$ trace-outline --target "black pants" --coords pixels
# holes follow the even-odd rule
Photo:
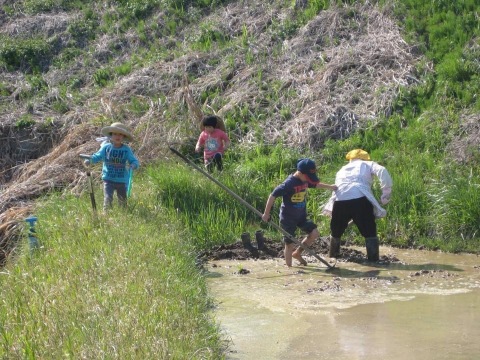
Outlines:
[[[355,199],[342,201],[335,201],[333,207],[332,216],[330,224],[331,235],[336,238],[341,238],[347,227],[350,220],[353,220],[359,231],[363,237],[377,237],[377,231],[373,206],[366,197],[365,197]]]
[[[211,173],[211,171],[212,173],[215,166],[219,172],[223,170],[222,154],[218,153],[216,153],[212,158],[208,159],[208,161],[206,164],[207,171]]]

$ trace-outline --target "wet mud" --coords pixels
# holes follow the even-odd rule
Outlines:
[[[480,256],[468,254],[449,254],[431,251],[380,247],[380,261],[373,263],[367,261],[365,248],[342,245],[340,257],[335,268],[330,270],[313,256],[306,255],[307,267],[296,263],[291,269],[285,266],[283,256],[283,244],[266,239],[264,247],[258,251],[253,240],[251,248],[246,249],[241,242],[213,249],[203,254],[204,266],[211,293],[216,303],[214,312],[228,342],[227,359],[380,359],[420,359],[424,360],[480,358],[480,326]],[[328,260],[327,244],[322,238],[311,247],[321,256]]]
[[[222,245],[211,249],[200,254],[200,259],[205,262],[219,260],[257,260],[280,259],[284,258],[284,243],[265,238],[262,243],[260,249],[257,243],[253,240],[247,247],[243,242],[239,241],[230,245]],[[368,262],[365,252],[354,248],[346,247],[342,244],[339,258],[336,260],[340,263],[351,262],[360,264]],[[328,237],[321,237],[313,244],[309,248],[321,257],[326,259],[328,256]],[[390,254],[382,254],[377,265],[400,264],[401,260]],[[318,259],[305,253],[303,256],[308,263],[319,263]]]

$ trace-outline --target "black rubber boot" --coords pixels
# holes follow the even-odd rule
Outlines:
[[[250,234],[247,232],[243,233],[242,232],[241,237],[242,243],[245,249],[251,250],[253,247],[251,243]]]
[[[265,237],[264,239],[263,231],[261,230],[257,230],[255,233],[255,235],[257,243],[257,248],[258,250],[262,250],[264,247]]]
[[[329,257],[334,258],[338,258],[340,255],[340,247],[341,243],[340,238],[337,238],[330,236],[329,253]]]
[[[366,245],[367,255],[368,261],[375,262],[379,260],[379,242],[378,237],[370,237],[365,239],[366,241]]]

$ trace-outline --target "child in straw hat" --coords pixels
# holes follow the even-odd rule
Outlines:
[[[114,192],[116,191],[120,206],[126,207],[127,191],[127,184],[129,180],[129,171],[139,168],[139,162],[130,147],[123,142],[133,141],[133,136],[127,127],[121,123],[117,122],[109,126],[102,128],[101,133],[109,138],[109,142],[105,143],[96,153],[92,155],[90,160],[85,160],[86,164],[94,164],[103,160],[102,175],[102,179],[104,183],[104,212],[112,206]]]

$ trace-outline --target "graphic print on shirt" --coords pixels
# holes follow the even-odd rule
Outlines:
[[[110,178],[114,178],[123,179],[125,175],[125,160],[127,157],[127,150],[118,150],[113,148],[107,149],[106,158],[106,165],[108,169],[109,174],[108,174]]]
[[[205,142],[205,149],[209,151],[217,151],[220,145],[217,139],[213,138],[214,137],[209,137]]]
[[[303,185],[295,186],[294,189],[294,193],[291,197],[290,199],[292,203],[293,207],[305,207],[306,188],[307,189],[308,188],[308,184],[301,184]]]

